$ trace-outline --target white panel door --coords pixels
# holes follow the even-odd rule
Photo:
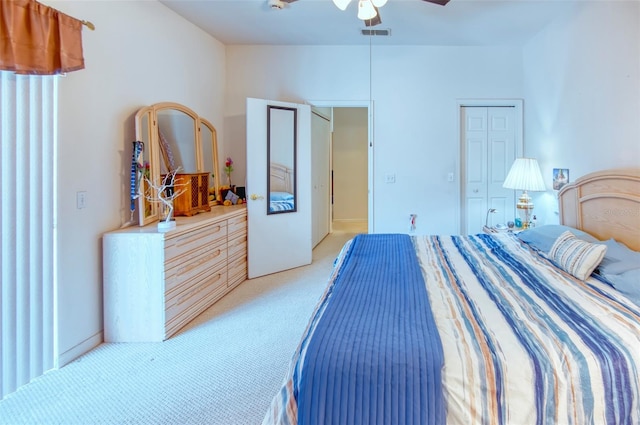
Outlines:
[[[312,260],[311,207],[311,118],[310,106],[261,99],[247,98],[247,188],[248,236],[248,277],[253,278],[309,264]],[[296,211],[277,214],[268,214],[267,183],[267,176],[269,168],[267,164],[267,109],[269,105],[273,106],[297,109],[297,131],[295,167],[296,179]]]
[[[513,190],[504,189],[502,185],[516,154],[515,119],[515,109],[511,107],[463,107],[461,111],[463,145],[464,195],[463,226],[462,233],[471,234],[481,233],[487,217],[488,208],[495,208],[496,212],[489,215],[489,225],[503,224],[515,217],[515,199]]]
[[[489,225],[503,224],[515,218],[515,191],[503,188],[503,183],[516,156],[515,151],[514,107],[490,107],[488,111],[488,140],[487,193],[488,208],[494,208],[497,212],[490,214]]]
[[[465,228],[463,233],[476,233],[481,230],[484,223],[484,214],[487,208],[487,137],[487,108],[471,107],[473,108],[462,108],[463,132],[465,153],[464,158],[464,180],[465,184],[464,199]]]

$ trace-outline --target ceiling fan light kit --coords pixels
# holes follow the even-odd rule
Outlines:
[[[333,2],[340,10],[344,11],[350,2],[352,0],[333,0]]]
[[[359,0],[358,7],[358,12],[357,17],[361,20],[369,20],[373,18],[377,15],[377,12],[371,1],[367,0]]]
[[[386,4],[388,0],[358,0],[358,12],[357,17],[365,22],[367,26],[373,26],[382,22],[379,16],[378,9]],[[336,7],[343,11],[345,11],[351,0],[332,0]],[[447,4],[450,0],[422,0],[427,2],[443,6]],[[289,2],[296,0],[285,0]]]

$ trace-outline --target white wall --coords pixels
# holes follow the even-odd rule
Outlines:
[[[636,1],[617,1],[613,2],[578,2],[572,15],[548,27],[528,43],[523,50],[525,107],[525,154],[538,158],[549,191],[534,197],[539,223],[557,223],[557,197],[552,188],[552,168],[569,168],[571,181],[587,173],[607,168],[640,167],[640,3]]]
[[[86,69],[71,73],[61,79],[59,88],[58,209],[57,315],[59,332],[57,340],[62,365],[102,341],[102,262],[101,235],[120,226],[129,220],[129,183],[128,174],[131,158],[131,142],[135,139],[134,116],[139,107],[163,101],[171,101],[185,104],[210,121],[222,133],[223,127],[225,64],[225,46],[156,1],[45,1],[49,5],[77,18],[94,22],[96,31],[82,30]],[[76,191],[87,191],[87,209],[76,210]]]
[[[469,47],[373,46],[371,95],[374,102],[374,228],[376,232],[406,232],[409,213],[418,213],[417,233],[456,233],[457,227],[458,182],[448,183],[446,177],[449,172],[457,172],[458,154],[458,135],[456,98],[522,98],[521,49],[504,47]],[[225,140],[229,143],[225,148],[234,155],[244,156],[244,133],[245,97],[254,97],[303,103],[307,100],[359,101],[369,99],[369,46],[227,46],[227,109],[225,117]],[[396,184],[384,184],[384,176],[388,173],[396,173]],[[245,173],[239,166],[236,171]]]

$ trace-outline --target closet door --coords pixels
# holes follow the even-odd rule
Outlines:
[[[515,111],[514,107],[489,107],[463,106],[461,110],[461,126],[463,145],[463,191],[462,234],[473,234],[480,233],[487,217],[488,208],[496,208],[496,212],[489,215],[489,225],[495,225],[515,218],[515,204],[514,191],[501,187],[516,156]]]
[[[330,223],[330,155],[331,133],[331,125],[330,118],[315,108],[312,108],[311,120],[312,180],[312,246],[315,247],[329,233]]]

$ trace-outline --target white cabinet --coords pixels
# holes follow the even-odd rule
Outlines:
[[[178,217],[176,227],[168,231],[159,231],[155,224],[144,227],[133,227],[106,233],[103,237],[104,299],[104,337],[106,342],[159,341],[167,339],[238,284],[245,280],[247,275],[247,219],[245,206],[214,207],[211,212],[198,214],[191,217]]]

